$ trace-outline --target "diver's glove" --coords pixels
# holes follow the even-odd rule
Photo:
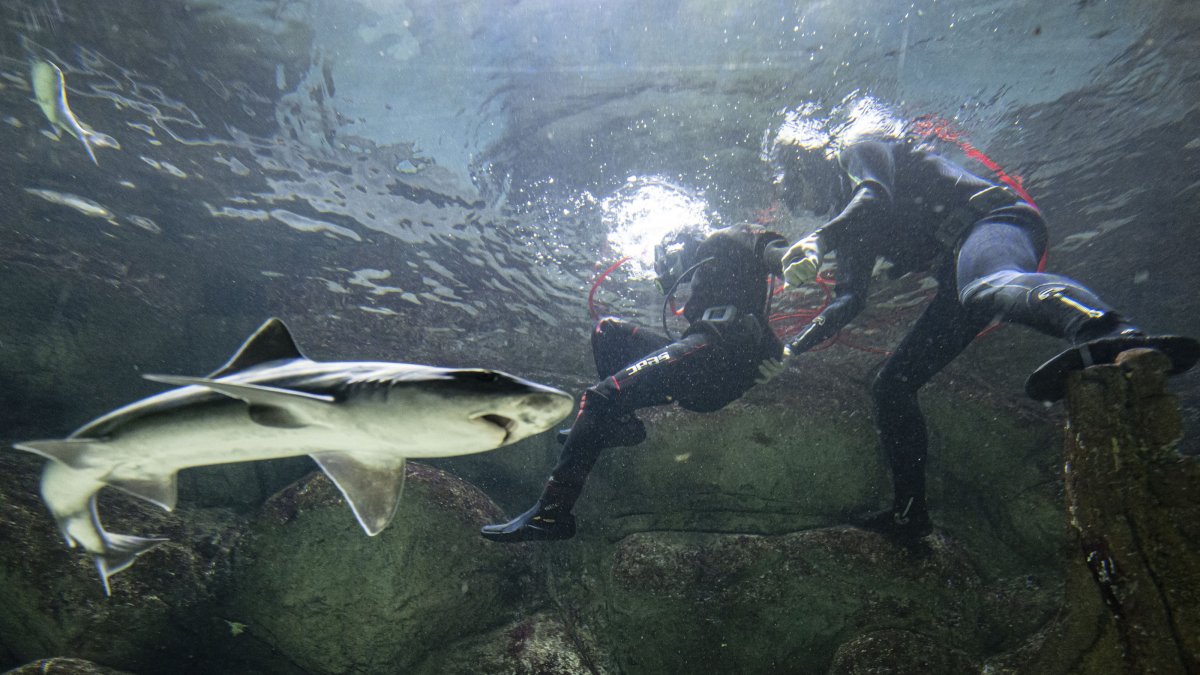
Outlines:
[[[788,367],[793,356],[789,349],[785,347],[782,358],[769,358],[765,359],[759,363],[758,368],[759,376],[753,381],[757,384],[766,384],[784,372]]]
[[[788,287],[799,287],[814,281],[820,268],[822,256],[819,237],[813,234],[795,243],[784,255],[782,261],[784,279]]]

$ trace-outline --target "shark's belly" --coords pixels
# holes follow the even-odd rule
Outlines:
[[[167,474],[189,467],[284,458],[332,451],[364,456],[382,455],[419,458],[445,457],[489,450],[500,445],[495,432],[480,425],[460,427],[432,423],[422,417],[406,420],[403,414],[393,410],[390,417],[345,414],[334,416],[323,423],[291,427],[260,424],[251,419],[244,404],[228,404],[198,412],[177,414],[137,422],[114,436],[95,460],[111,470],[113,476]]]
[[[158,420],[136,426],[117,435],[106,444],[108,450],[100,460],[120,469],[116,473],[164,474],[190,467],[285,458],[332,450],[354,450],[371,453],[386,452],[386,447],[370,434],[352,428],[307,426],[296,428],[272,427],[254,423],[242,409],[201,416],[187,416],[168,421]]]

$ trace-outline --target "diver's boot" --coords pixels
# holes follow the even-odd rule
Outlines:
[[[866,515],[855,524],[859,528],[877,532],[902,543],[913,543],[932,533],[932,524],[923,499],[910,498],[892,508]]]
[[[530,509],[508,522],[482,526],[481,533],[484,538],[499,542],[513,542],[569,539],[575,535],[575,516],[570,512],[579,491],[556,481],[552,478],[548,481],[542,496]]]
[[[1139,348],[1153,349],[1166,355],[1172,362],[1171,375],[1181,374],[1192,368],[1200,358],[1200,342],[1190,337],[1167,335],[1149,336],[1114,312],[1093,310],[1083,307],[1081,311],[1090,311],[1094,315],[1087,321],[1082,323],[1071,337],[1074,344],[1042,365],[1027,379],[1025,387],[1027,395],[1036,400],[1053,403],[1065,397],[1066,380],[1069,373],[1095,365],[1114,363],[1121,352]],[[1068,296],[1062,302],[1071,302]]]
[[[646,439],[647,433],[643,422],[632,413],[627,413],[614,419],[611,425],[605,430],[603,438],[606,447],[629,447],[638,445]],[[559,444],[565,444],[573,427],[566,427],[557,431],[556,438]]]
[[[1073,345],[1038,368],[1027,380],[1025,390],[1032,399],[1048,402],[1060,400],[1065,394],[1067,374],[1093,365],[1112,363],[1121,352],[1136,348],[1151,348],[1166,354],[1172,361],[1171,375],[1188,371],[1200,358],[1200,342],[1183,336],[1148,336],[1109,307],[1091,291],[1069,278],[1051,274],[1017,272],[1005,270],[976,280],[960,291],[960,299],[965,307],[983,315],[1000,315],[1005,321],[1021,323],[1048,334],[1067,338]]]

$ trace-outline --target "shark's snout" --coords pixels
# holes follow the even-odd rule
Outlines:
[[[548,430],[569,414],[573,406],[573,398],[564,392],[548,388],[508,397],[470,416],[472,420],[486,423],[505,432],[501,445],[512,443]]]
[[[522,402],[523,411],[528,419],[529,424],[545,424],[547,430],[571,412],[571,408],[575,406],[575,399],[572,399],[570,394],[554,389],[547,388],[546,392],[541,392],[527,395]]]

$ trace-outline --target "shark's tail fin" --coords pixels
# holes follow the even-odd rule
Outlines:
[[[95,556],[96,567],[102,579],[106,595],[111,595],[109,580],[111,576],[129,567],[137,557],[168,540],[163,538],[148,538],[104,532],[105,552]]]

